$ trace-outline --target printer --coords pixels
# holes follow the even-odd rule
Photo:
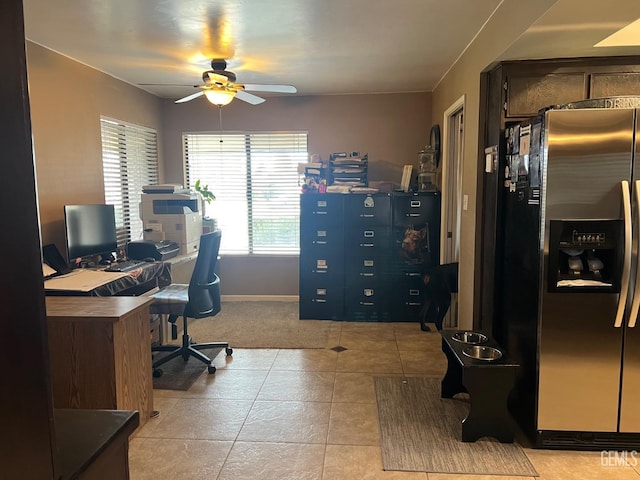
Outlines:
[[[141,218],[143,222],[143,239],[154,242],[170,241],[179,244],[181,255],[198,252],[200,237],[203,231],[202,218],[202,198],[197,194],[189,192],[185,193],[141,193]]]
[[[144,240],[137,241],[128,242],[126,249],[128,259],[143,260],[151,258],[160,261],[166,260],[177,256],[180,252],[180,245],[176,242],[165,240],[160,241]]]

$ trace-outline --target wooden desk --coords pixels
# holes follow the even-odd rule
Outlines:
[[[137,410],[140,414],[140,426],[144,425],[153,411],[153,394],[149,321],[149,306],[153,299],[146,297],[55,297],[45,297],[47,312],[53,398],[55,408],[70,408],[124,410]]]

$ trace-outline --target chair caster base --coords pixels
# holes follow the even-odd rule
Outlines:
[[[225,350],[225,352],[227,356],[231,356],[233,353],[233,349],[229,347],[228,346]]]
[[[157,369],[153,369],[153,377],[156,378],[160,378],[163,374],[163,373],[162,369],[156,368]]]
[[[214,374],[216,371],[216,367],[212,365],[208,365],[207,368],[208,374]]]

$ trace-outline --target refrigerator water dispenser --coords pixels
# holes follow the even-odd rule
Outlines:
[[[613,293],[619,292],[623,257],[623,221],[617,220],[550,220],[549,245],[548,292],[573,292],[598,291]]]

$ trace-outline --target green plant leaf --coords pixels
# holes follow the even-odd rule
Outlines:
[[[194,185],[194,189],[202,196],[204,201],[206,201],[210,205],[211,201],[216,199],[215,195],[209,190],[208,185],[206,185],[202,186],[201,183],[200,179],[196,180],[196,181]]]

